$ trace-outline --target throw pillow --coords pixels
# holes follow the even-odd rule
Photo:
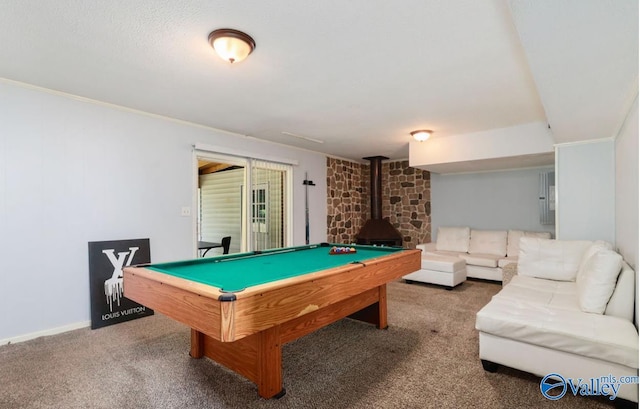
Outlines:
[[[596,252],[585,262],[584,270],[577,281],[580,309],[585,312],[603,314],[610,299],[614,291],[618,276],[622,266],[622,256],[614,251],[604,249]]]
[[[600,240],[596,240],[585,252],[583,256],[579,267],[576,282],[585,270],[588,260],[596,253],[601,250],[613,250],[613,246],[609,243],[605,241]]]

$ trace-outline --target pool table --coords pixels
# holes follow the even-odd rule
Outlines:
[[[191,328],[191,344],[190,355],[194,358],[208,357],[240,374],[258,385],[258,394],[264,398],[281,397],[285,392],[282,383],[282,345],[347,316],[374,324],[379,328],[387,328],[386,283],[420,269],[420,250],[354,245],[355,253],[329,254],[333,244],[317,244],[183,261],[135,266],[123,268],[124,292],[126,297],[185,324]]]

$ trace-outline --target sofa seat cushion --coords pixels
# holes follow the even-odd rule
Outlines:
[[[461,254],[460,257],[465,260],[467,264],[485,267],[493,268],[498,267],[498,260],[503,257],[491,254]]]
[[[538,279],[526,276],[516,275],[512,279],[509,285],[505,286],[494,298],[504,298],[525,301],[529,303],[534,304],[567,310],[580,311],[578,290],[576,284],[572,282],[566,282]]]
[[[552,292],[541,289],[530,288],[513,285],[514,281],[519,276],[514,276],[509,284],[509,285],[504,286],[502,290],[491,299],[509,299],[529,302],[533,304],[546,305],[551,302],[553,298],[553,294]]]
[[[470,236],[468,253],[473,254],[489,254],[503,257],[506,256],[507,250],[507,231],[501,230],[477,230],[473,229],[470,233]]]
[[[498,267],[503,268],[507,265],[513,263],[517,263],[518,259],[518,257],[516,256],[507,256],[509,257],[500,258],[498,261]]]
[[[554,293],[560,295],[566,294],[567,295],[576,295],[578,290],[577,289],[576,283],[572,282],[559,281],[539,279],[533,277],[518,275],[512,281],[513,285],[523,287],[526,289],[534,289]],[[575,308],[578,308],[577,304]]]
[[[568,310],[550,307],[538,302],[530,302],[526,300],[518,300],[507,297],[496,297],[477,313],[476,329],[486,333],[531,344],[616,363],[638,369],[638,334],[632,323],[620,318],[582,312],[578,310]],[[513,285],[509,284],[505,289]]]

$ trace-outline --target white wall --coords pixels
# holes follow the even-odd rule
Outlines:
[[[294,244],[304,244],[304,175],[306,171],[318,187],[310,190],[311,242],[326,241],[326,159],[323,155],[229,135],[210,129],[85,101],[0,81],[0,259],[2,263],[0,269],[0,343],[89,324],[88,241],[150,238],[152,262],[193,258],[195,237],[193,219],[179,215],[182,206],[190,206],[195,214],[193,143],[201,143],[299,160],[300,166],[294,166]]]
[[[614,145],[613,138],[599,141],[558,145],[556,149],[557,207],[556,216],[557,238],[565,240],[604,240],[611,243],[615,243],[615,168]]]
[[[432,237],[436,240],[437,228],[443,226],[467,226],[479,229],[516,229],[532,231],[545,231],[554,232],[554,225],[540,225],[538,204],[539,192],[539,176],[541,172],[553,170],[553,168],[529,169],[467,174],[431,174],[431,207]]]
[[[433,137],[424,142],[410,141],[410,167],[428,167],[435,164],[463,162],[519,156],[553,153],[553,138],[546,123],[536,122],[528,124],[465,134],[453,135],[441,138]]]
[[[615,212],[615,244],[617,249],[624,258],[634,269],[636,273],[635,323],[637,328],[640,317],[640,305],[638,291],[639,266],[638,262],[639,240],[639,158],[639,131],[638,127],[639,119],[638,97],[637,96],[615,141],[615,156],[616,160],[615,173],[615,189],[616,193]]]
[[[639,169],[638,154],[639,150],[638,107],[638,101],[637,96],[625,123],[615,141],[615,155],[616,159],[615,176],[615,189],[616,193],[615,214],[616,247],[630,265],[637,271],[638,267],[638,259],[639,241],[638,237],[639,227]]]

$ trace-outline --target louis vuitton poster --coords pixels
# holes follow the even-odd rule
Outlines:
[[[124,297],[123,280],[123,274],[122,269],[129,266],[146,263],[150,263],[150,248],[149,239],[134,239],[128,240],[89,242],[89,263],[91,314],[91,328],[95,329],[114,324],[154,314],[152,310]]]

